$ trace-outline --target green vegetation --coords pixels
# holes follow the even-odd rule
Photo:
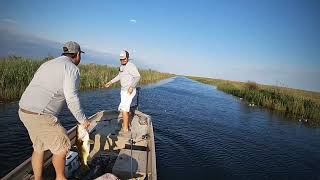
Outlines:
[[[114,67],[106,65],[88,64],[79,64],[81,76],[80,85],[80,89],[84,90],[85,89],[99,88],[104,87],[104,84],[111,80],[113,78],[118,74],[118,67]],[[160,80],[168,78],[173,76],[173,74],[163,73],[148,69],[150,70],[139,69],[139,70],[141,77],[139,84],[142,85],[156,82]],[[121,85],[118,83],[116,83],[111,86],[114,87],[118,87]]]
[[[198,77],[188,77],[194,80],[207,84],[214,85],[220,90],[238,97],[242,98],[250,104],[254,103],[253,104],[282,112],[291,117],[305,121],[305,120],[312,125],[320,125],[320,93],[295,89],[265,85],[258,84],[254,82],[240,82],[224,80]]]
[[[0,101],[7,102],[11,101],[18,100],[32,79],[34,74],[41,64],[53,58],[54,57],[50,56],[42,60],[36,60],[22,57],[14,56],[10,56],[5,58],[0,59]],[[100,88],[104,86],[104,84],[110,80],[118,74],[118,67],[113,67],[105,65],[89,64],[79,64],[81,76],[80,85],[81,90],[87,89]],[[162,79],[168,78],[173,76],[173,74],[163,73],[158,72],[153,70],[147,70],[139,69],[141,76],[140,85],[151,83],[158,81]],[[115,83],[112,87],[118,87],[120,83]]]

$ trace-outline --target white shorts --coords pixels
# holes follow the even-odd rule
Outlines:
[[[134,96],[136,95],[136,90],[135,88],[131,94],[129,94],[127,90],[121,90],[121,100],[120,104],[118,108],[119,111],[128,112],[130,111],[130,106]]]

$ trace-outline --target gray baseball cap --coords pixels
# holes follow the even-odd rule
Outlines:
[[[63,47],[63,53],[76,53],[81,52],[79,53],[83,53],[85,52],[81,51],[80,45],[77,43],[73,41],[68,41],[70,42],[65,43]]]

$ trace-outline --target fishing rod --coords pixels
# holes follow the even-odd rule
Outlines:
[[[137,92],[137,97],[136,101],[137,99],[136,106],[136,110],[138,110],[139,106],[139,99],[140,91],[141,87],[138,87],[136,88]]]

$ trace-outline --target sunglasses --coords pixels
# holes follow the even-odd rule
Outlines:
[[[128,60],[126,58],[124,59],[120,59],[120,61]]]

